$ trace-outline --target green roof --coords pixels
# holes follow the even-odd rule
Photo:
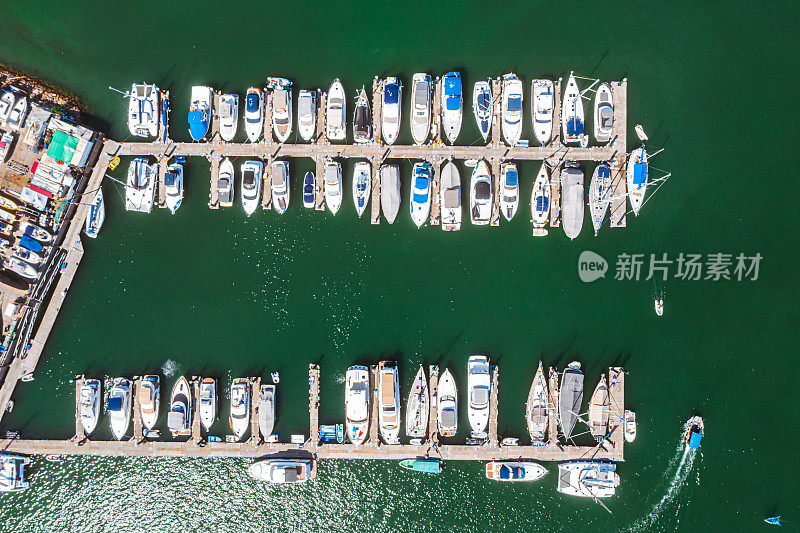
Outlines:
[[[64,162],[69,164],[71,161],[79,140],[75,137],[58,130],[55,131],[48,149],[47,155],[55,160]]]

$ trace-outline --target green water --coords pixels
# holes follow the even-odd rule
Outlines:
[[[154,81],[173,92],[172,137],[187,141],[185,114],[191,84],[206,84],[240,94],[269,75],[288,76],[298,87],[327,87],[333,77],[341,78],[349,95],[376,75],[399,74],[408,88],[413,72],[461,70],[468,88],[478,79],[514,70],[523,80],[579,74],[607,79],[628,78],[629,125],[643,123],[654,147],[666,148],[652,163],[675,174],[626,229],[604,230],[594,239],[588,217],[580,237],[572,243],[557,228],[545,239],[532,240],[525,205],[512,223],[445,234],[434,226],[417,230],[404,209],[395,224],[375,226],[356,218],[349,202],[337,216],[300,209],[297,191],[311,160],[292,160],[294,198],[286,215],[259,211],[248,221],[240,208],[208,210],[208,165],[198,160],[189,162],[185,202],[175,217],[160,209],[149,216],[125,212],[122,188],[106,182],[107,218],[100,239],[85,243],[87,252],[33,382],[19,385],[14,413],[2,425],[30,437],[70,437],[73,431],[74,387],[67,381],[77,373],[106,376],[158,373],[217,375],[228,385],[232,377],[280,370],[278,434],[307,431],[307,364],[322,364],[322,421],[341,421],[344,371],[351,364],[398,358],[405,387],[420,363],[449,366],[463,386],[467,355],[484,352],[500,365],[500,434],[523,436],[523,403],[538,360],[562,367],[571,360],[582,361],[589,390],[609,364],[626,367],[626,404],[637,411],[640,431],[619,467],[622,483],[606,512],[595,504],[557,494],[555,464],[543,481],[521,487],[488,483],[478,463],[448,463],[440,477],[416,475],[390,463],[322,462],[316,482],[302,487],[267,487],[249,480],[241,460],[72,458],[60,463],[37,462],[27,493],[0,497],[0,531],[202,530],[373,531],[448,530],[746,530],[775,513],[797,524],[795,453],[800,432],[792,422],[800,408],[794,377],[800,369],[791,333],[798,328],[796,269],[798,233],[793,221],[797,195],[790,169],[797,161],[791,123],[796,107],[798,8],[794,2],[742,3],[679,9],[623,4],[590,11],[581,5],[520,3],[516,7],[471,3],[460,9],[441,3],[424,8],[385,1],[327,9],[296,3],[234,11],[233,5],[202,1],[174,6],[159,2],[52,4],[10,1],[0,17],[0,60],[37,74],[74,91],[90,109],[92,125],[126,141],[124,102],[105,87],[126,88],[132,81]],[[763,257],[758,281],[667,281],[665,317],[657,319],[652,309],[653,281],[613,281],[617,253],[667,254],[674,259],[679,253],[760,253]],[[577,256],[588,248],[612,261],[608,278],[586,285],[577,278]],[[706,437],[697,456],[682,458],[679,442],[682,425],[694,413],[706,419]],[[459,143],[470,144],[479,137],[471,114],[466,115]],[[538,165],[520,165],[523,197],[528,194]],[[410,140],[406,113],[400,143]],[[460,436],[467,434],[466,412],[461,412]],[[110,436],[103,418],[97,437]],[[526,112],[524,136],[533,137]],[[404,162],[404,178],[414,162]]]

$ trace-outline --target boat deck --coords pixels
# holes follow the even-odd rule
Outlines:
[[[261,440],[258,411],[259,407],[259,402],[261,381],[261,377],[251,378],[252,389],[251,396],[252,399],[251,404],[251,429],[250,444],[258,444]]]

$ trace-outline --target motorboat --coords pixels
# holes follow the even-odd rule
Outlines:
[[[486,464],[485,471],[486,477],[491,480],[507,482],[514,482],[535,481],[544,477],[547,473],[547,469],[538,463],[527,461],[493,461]]]
[[[584,111],[582,97],[573,73],[571,73],[567,84],[562,102],[562,135],[564,144],[578,143],[582,146],[586,146],[587,140],[584,131]]]
[[[394,144],[398,137],[400,128],[402,104],[402,83],[398,77],[387,77],[384,82],[381,111],[381,129],[383,138],[386,143],[390,145]]]
[[[369,423],[369,407],[371,391],[369,381],[369,369],[365,366],[351,366],[346,373],[345,400],[346,430],[347,436],[351,443],[357,446],[361,444],[367,439]]]
[[[317,93],[313,90],[301,90],[298,94],[298,131],[302,139],[306,141],[310,141],[314,137],[317,119],[316,115],[317,101]]]
[[[173,387],[170,400],[170,410],[168,414],[167,421],[168,428],[174,437],[190,435],[191,431],[192,403],[192,396],[190,387],[188,382],[184,376],[180,376]]]
[[[685,441],[687,449],[698,449],[701,443],[701,441],[704,435],[704,422],[700,416],[693,416],[687,423],[688,428],[685,435]]]
[[[456,435],[457,429],[457,388],[453,377],[449,369],[445,369],[439,379],[436,398],[437,402],[437,420],[439,433],[444,437],[452,437]]]
[[[601,375],[600,379],[590,399],[588,417],[590,432],[593,437],[600,443],[606,438],[608,431],[610,407],[608,385],[605,375]]]
[[[489,361],[485,356],[476,355],[470,357],[468,361],[468,392],[469,396],[468,409],[468,416],[472,432],[471,437],[476,438],[486,438],[489,419],[489,407],[491,384]]]
[[[242,204],[245,214],[249,217],[254,213],[261,201],[261,195],[263,168],[263,162],[255,160],[249,160],[241,165],[241,171],[242,177],[241,188]]]
[[[492,116],[493,100],[491,86],[488,80],[482,80],[474,83],[473,96],[473,111],[477,124],[479,130],[482,136],[484,141],[488,141],[488,136],[490,132],[492,121]]]
[[[624,415],[624,437],[627,442],[632,442],[635,440],[637,432],[637,425],[635,412],[629,410],[625,410]]]
[[[0,163],[5,162],[11,152],[11,148],[13,144],[14,140],[14,134],[10,132],[5,132],[0,139]]]
[[[16,101],[9,115],[7,122],[7,126],[12,129],[19,131],[23,125],[27,114],[28,106],[27,98],[24,96],[20,96]]]
[[[0,455],[0,492],[19,492],[29,488],[29,482],[25,480],[25,467],[31,463],[31,458],[4,453]]]
[[[5,91],[0,98],[0,125],[6,125],[9,117],[13,109],[16,99],[14,93],[9,91]]]
[[[369,142],[372,138],[372,127],[371,122],[372,120],[369,101],[363,86],[359,92],[354,110],[353,123],[353,127],[354,141],[361,144]]]
[[[13,248],[12,257],[19,259],[28,263],[32,265],[37,265],[41,263],[43,258],[38,253],[34,252],[22,247],[18,247],[14,249]]]
[[[147,160],[143,158],[136,158],[131,163],[128,170],[126,192],[126,210],[138,212],[150,213],[153,206],[157,176],[158,164],[149,164]]]
[[[545,377],[542,363],[540,361],[529,392],[526,404],[526,421],[529,435],[533,445],[544,445],[546,432],[548,428],[548,393],[547,382]]]
[[[160,378],[156,375],[146,375],[142,377],[137,393],[141,414],[142,424],[145,430],[149,430],[153,429],[159,416],[160,390]]]
[[[98,188],[94,198],[91,202],[85,221],[84,233],[87,237],[96,238],[103,225],[105,217],[105,208],[103,194],[101,188]]]
[[[220,164],[218,180],[218,191],[219,205],[222,207],[230,207],[233,205],[234,193],[234,168],[232,163],[229,158],[225,157]]]
[[[552,80],[544,79],[533,79],[531,86],[531,109],[534,133],[537,140],[543,145],[549,143],[552,137],[554,106],[554,84]]]
[[[203,86],[193,86],[191,90],[191,96],[188,114],[188,119],[190,135],[194,141],[200,141],[208,134],[210,126],[211,120],[213,96],[213,91],[211,87]]]
[[[441,172],[439,193],[441,226],[443,231],[458,231],[461,227],[462,216],[460,175],[457,166],[451,161],[447,161],[444,165]]]
[[[278,142],[285,143],[288,139],[291,133],[292,127],[292,94],[291,84],[278,84],[273,91],[272,108],[273,131]]]
[[[338,78],[334,80],[329,89],[326,102],[326,135],[329,140],[344,140],[346,137],[346,102],[344,89]]]
[[[41,243],[48,243],[52,241],[53,237],[52,233],[31,222],[21,222],[19,228],[20,232],[25,236],[30,237]]]
[[[379,429],[381,437],[386,444],[399,444],[400,412],[399,386],[397,362],[391,361],[381,361],[378,366]]]
[[[121,440],[124,436],[130,424],[131,412],[131,402],[132,392],[130,380],[122,377],[116,377],[113,381],[109,394],[107,405],[112,433],[117,440]]]
[[[288,207],[290,201],[289,170],[289,162],[284,160],[277,160],[272,162],[271,171],[271,187],[273,207],[278,214],[283,214]]]
[[[503,163],[501,167],[500,202],[500,209],[506,220],[511,221],[515,215],[519,202],[519,187],[517,167],[515,163]]]
[[[229,142],[233,140],[238,128],[238,112],[239,96],[236,94],[222,94],[219,99],[219,119],[220,135],[223,140]]]
[[[261,89],[252,87],[247,90],[245,101],[245,129],[248,139],[252,142],[257,142],[263,133],[264,127],[264,98]]]
[[[316,186],[314,172],[309,171],[304,175],[303,188],[303,204],[304,208],[314,208],[315,204],[315,198]]]
[[[182,202],[184,193],[184,171],[183,164],[176,162],[171,164],[166,168],[164,180],[165,188],[165,201],[168,208],[173,215],[180,206]]]
[[[505,437],[501,440],[500,445],[503,446],[518,446],[520,445],[519,440],[518,438],[514,437]]]
[[[398,213],[401,201],[401,188],[399,166],[396,164],[383,164],[380,169],[380,195],[381,209],[386,220],[389,224],[393,223]]]
[[[261,385],[259,391],[258,409],[259,431],[261,435],[266,441],[273,432],[274,428],[276,408],[276,387],[271,383],[266,385]]]
[[[574,496],[591,498],[593,499],[612,497],[620,482],[619,477],[615,470],[615,464],[610,462],[594,461],[574,461],[559,464],[559,476],[557,490],[562,493]]]
[[[592,222],[594,230],[596,236],[606,217],[612,195],[611,175],[608,163],[599,163],[595,169],[589,189],[589,205]]]
[[[280,381],[279,371],[272,371],[270,375],[272,381],[276,386]]]
[[[414,73],[412,84],[413,86],[410,110],[410,115],[411,131],[414,141],[417,145],[421,145],[425,143],[430,132],[431,118],[431,76],[425,73]]]
[[[421,365],[412,384],[409,394],[406,409],[406,435],[413,438],[422,438],[427,435],[428,427],[430,403],[430,396],[424,368]]]
[[[614,115],[613,97],[611,88],[608,83],[603,82],[598,88],[596,92],[594,107],[594,131],[595,137],[598,142],[609,142],[613,128]]]
[[[38,277],[38,273],[35,267],[28,263],[16,257],[6,258],[3,266],[8,270],[28,279],[34,279]]]
[[[344,424],[321,424],[318,426],[319,430],[319,438],[321,442],[335,442],[341,444],[344,442]]]
[[[504,137],[509,145],[514,146],[519,143],[522,131],[523,111],[522,107],[523,93],[523,84],[515,74],[511,73],[503,76],[502,95],[502,132]]]
[[[628,159],[626,177],[628,195],[634,215],[637,216],[643,204],[644,198],[646,192],[648,175],[648,155],[643,144],[641,148],[632,151]]]
[[[441,104],[442,112],[442,124],[445,135],[450,144],[454,144],[460,132],[462,122],[463,108],[463,97],[461,77],[459,72],[451,71],[444,75],[442,82],[442,100]]]
[[[353,173],[352,190],[354,204],[359,219],[364,212],[370,198],[371,186],[371,176],[370,178],[371,169],[369,163],[363,161],[355,162]]]
[[[336,215],[341,205],[343,192],[342,187],[342,172],[340,162],[329,160],[325,162],[324,171],[324,194],[326,205],[332,214]]]
[[[206,377],[201,380],[199,387],[199,415],[201,424],[207,432],[216,420],[217,416],[217,404],[218,404],[216,379],[210,377]]]
[[[566,162],[561,174],[562,225],[565,233],[570,239],[574,239],[579,235],[582,228],[584,216],[584,175],[577,162]]]
[[[441,460],[437,459],[432,459],[418,458],[416,459],[406,459],[399,462],[400,466],[405,469],[420,472],[437,474],[441,472]]]
[[[484,160],[480,160],[474,168],[471,176],[470,191],[470,216],[473,225],[486,225],[490,222],[492,207],[492,195],[493,197],[491,176],[487,165]]]
[[[90,436],[94,431],[98,423],[100,412],[101,384],[99,380],[95,379],[85,379],[80,390],[80,402],[79,411],[81,423],[85,434]]]
[[[412,174],[413,178],[413,183],[411,191],[410,207],[411,217],[418,228],[422,226],[427,220],[430,212],[431,200],[431,165],[427,161],[415,163]]]
[[[543,162],[534,184],[531,195],[531,218],[533,226],[533,236],[546,236],[548,232],[545,227],[549,218],[551,190],[547,168],[545,163]]]
[[[159,90],[157,86],[153,84],[137,84],[133,83],[128,94],[129,101],[128,106],[128,118],[127,120],[129,131],[133,136],[144,137],[157,137],[160,121],[161,114],[159,108]]]
[[[270,459],[257,462],[250,465],[247,470],[248,474],[256,480],[270,483],[283,484],[306,482],[316,477],[316,464],[315,459]]]
[[[250,403],[251,397],[249,381],[245,378],[235,378],[232,383],[230,391],[230,409],[229,424],[237,440],[242,440],[250,424]]]
[[[559,392],[559,418],[563,434],[565,439],[569,439],[571,436],[579,416],[583,397],[583,387],[584,377],[578,362],[571,362],[564,371],[562,375]]]
[[[664,301],[663,297],[656,297],[654,300],[654,309],[658,317],[663,316],[664,308]]]

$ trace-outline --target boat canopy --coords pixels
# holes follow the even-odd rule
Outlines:
[[[248,188],[255,188],[255,173],[252,169],[248,169],[243,172],[243,185]]]
[[[180,430],[184,429],[185,425],[185,413],[174,410],[177,407],[173,407],[173,410],[169,412],[168,417],[168,425],[169,429],[174,430]]]
[[[446,74],[444,80],[444,94],[447,96],[456,96],[460,97],[462,93],[461,84],[461,80],[460,75],[456,72],[451,72]]]
[[[249,93],[246,97],[246,112],[257,112],[259,107],[259,97],[257,93]]]
[[[583,123],[580,119],[576,118],[570,118],[567,124],[567,134],[570,136],[575,136],[582,135],[584,131],[584,127]]]
[[[513,169],[509,169],[506,173],[506,185],[510,187],[516,187],[518,182],[518,175],[517,171]]]
[[[122,398],[117,396],[113,396],[108,399],[108,411],[122,411]]]
[[[491,196],[491,191],[490,184],[486,181],[481,181],[476,183],[475,190],[475,195],[476,199],[483,200],[488,200]]]
[[[647,175],[648,169],[647,164],[641,163],[635,163],[634,166],[634,170],[633,183],[636,185],[640,185],[644,184],[647,180]]]
[[[428,83],[423,81],[424,82],[418,82],[415,87],[415,99],[418,104],[423,105],[427,105],[428,98],[429,94],[429,87]]]
[[[29,250],[33,252],[38,253],[43,252],[44,248],[40,242],[26,234],[20,238],[19,242],[20,246]]]
[[[440,411],[441,415],[442,426],[450,428],[456,426],[456,416],[455,411],[451,408],[444,408]]]
[[[479,387],[475,387],[472,392],[472,404],[476,406],[484,406],[488,404],[489,400],[489,390],[485,387],[481,386]]]
[[[208,127],[207,115],[203,111],[197,110],[191,110],[188,114],[188,119],[191,136],[195,139],[200,139],[206,135]]]
[[[446,106],[447,110],[454,111],[459,110],[461,106],[461,102],[459,96],[448,96],[446,102]]]
[[[427,190],[429,182],[427,175],[421,172],[416,176],[415,183],[415,188],[421,190]]]
[[[396,83],[386,84],[384,91],[384,99],[385,103],[390,104],[394,104],[398,102],[399,87]]]
[[[542,213],[548,210],[549,206],[549,199],[544,196],[540,196],[536,198],[536,208],[537,212]]]
[[[506,465],[502,465],[500,468],[499,475],[500,479],[521,479],[524,475],[524,470],[520,468],[514,467],[510,467]]]
[[[171,186],[175,185],[175,181],[177,177],[177,172],[167,172],[165,175],[165,185],[167,186]]]
[[[508,103],[508,111],[521,111],[522,107],[522,98],[518,96],[514,96],[509,98]]]
[[[688,443],[688,447],[695,449],[699,448],[702,438],[702,434],[698,432],[692,431]]]

